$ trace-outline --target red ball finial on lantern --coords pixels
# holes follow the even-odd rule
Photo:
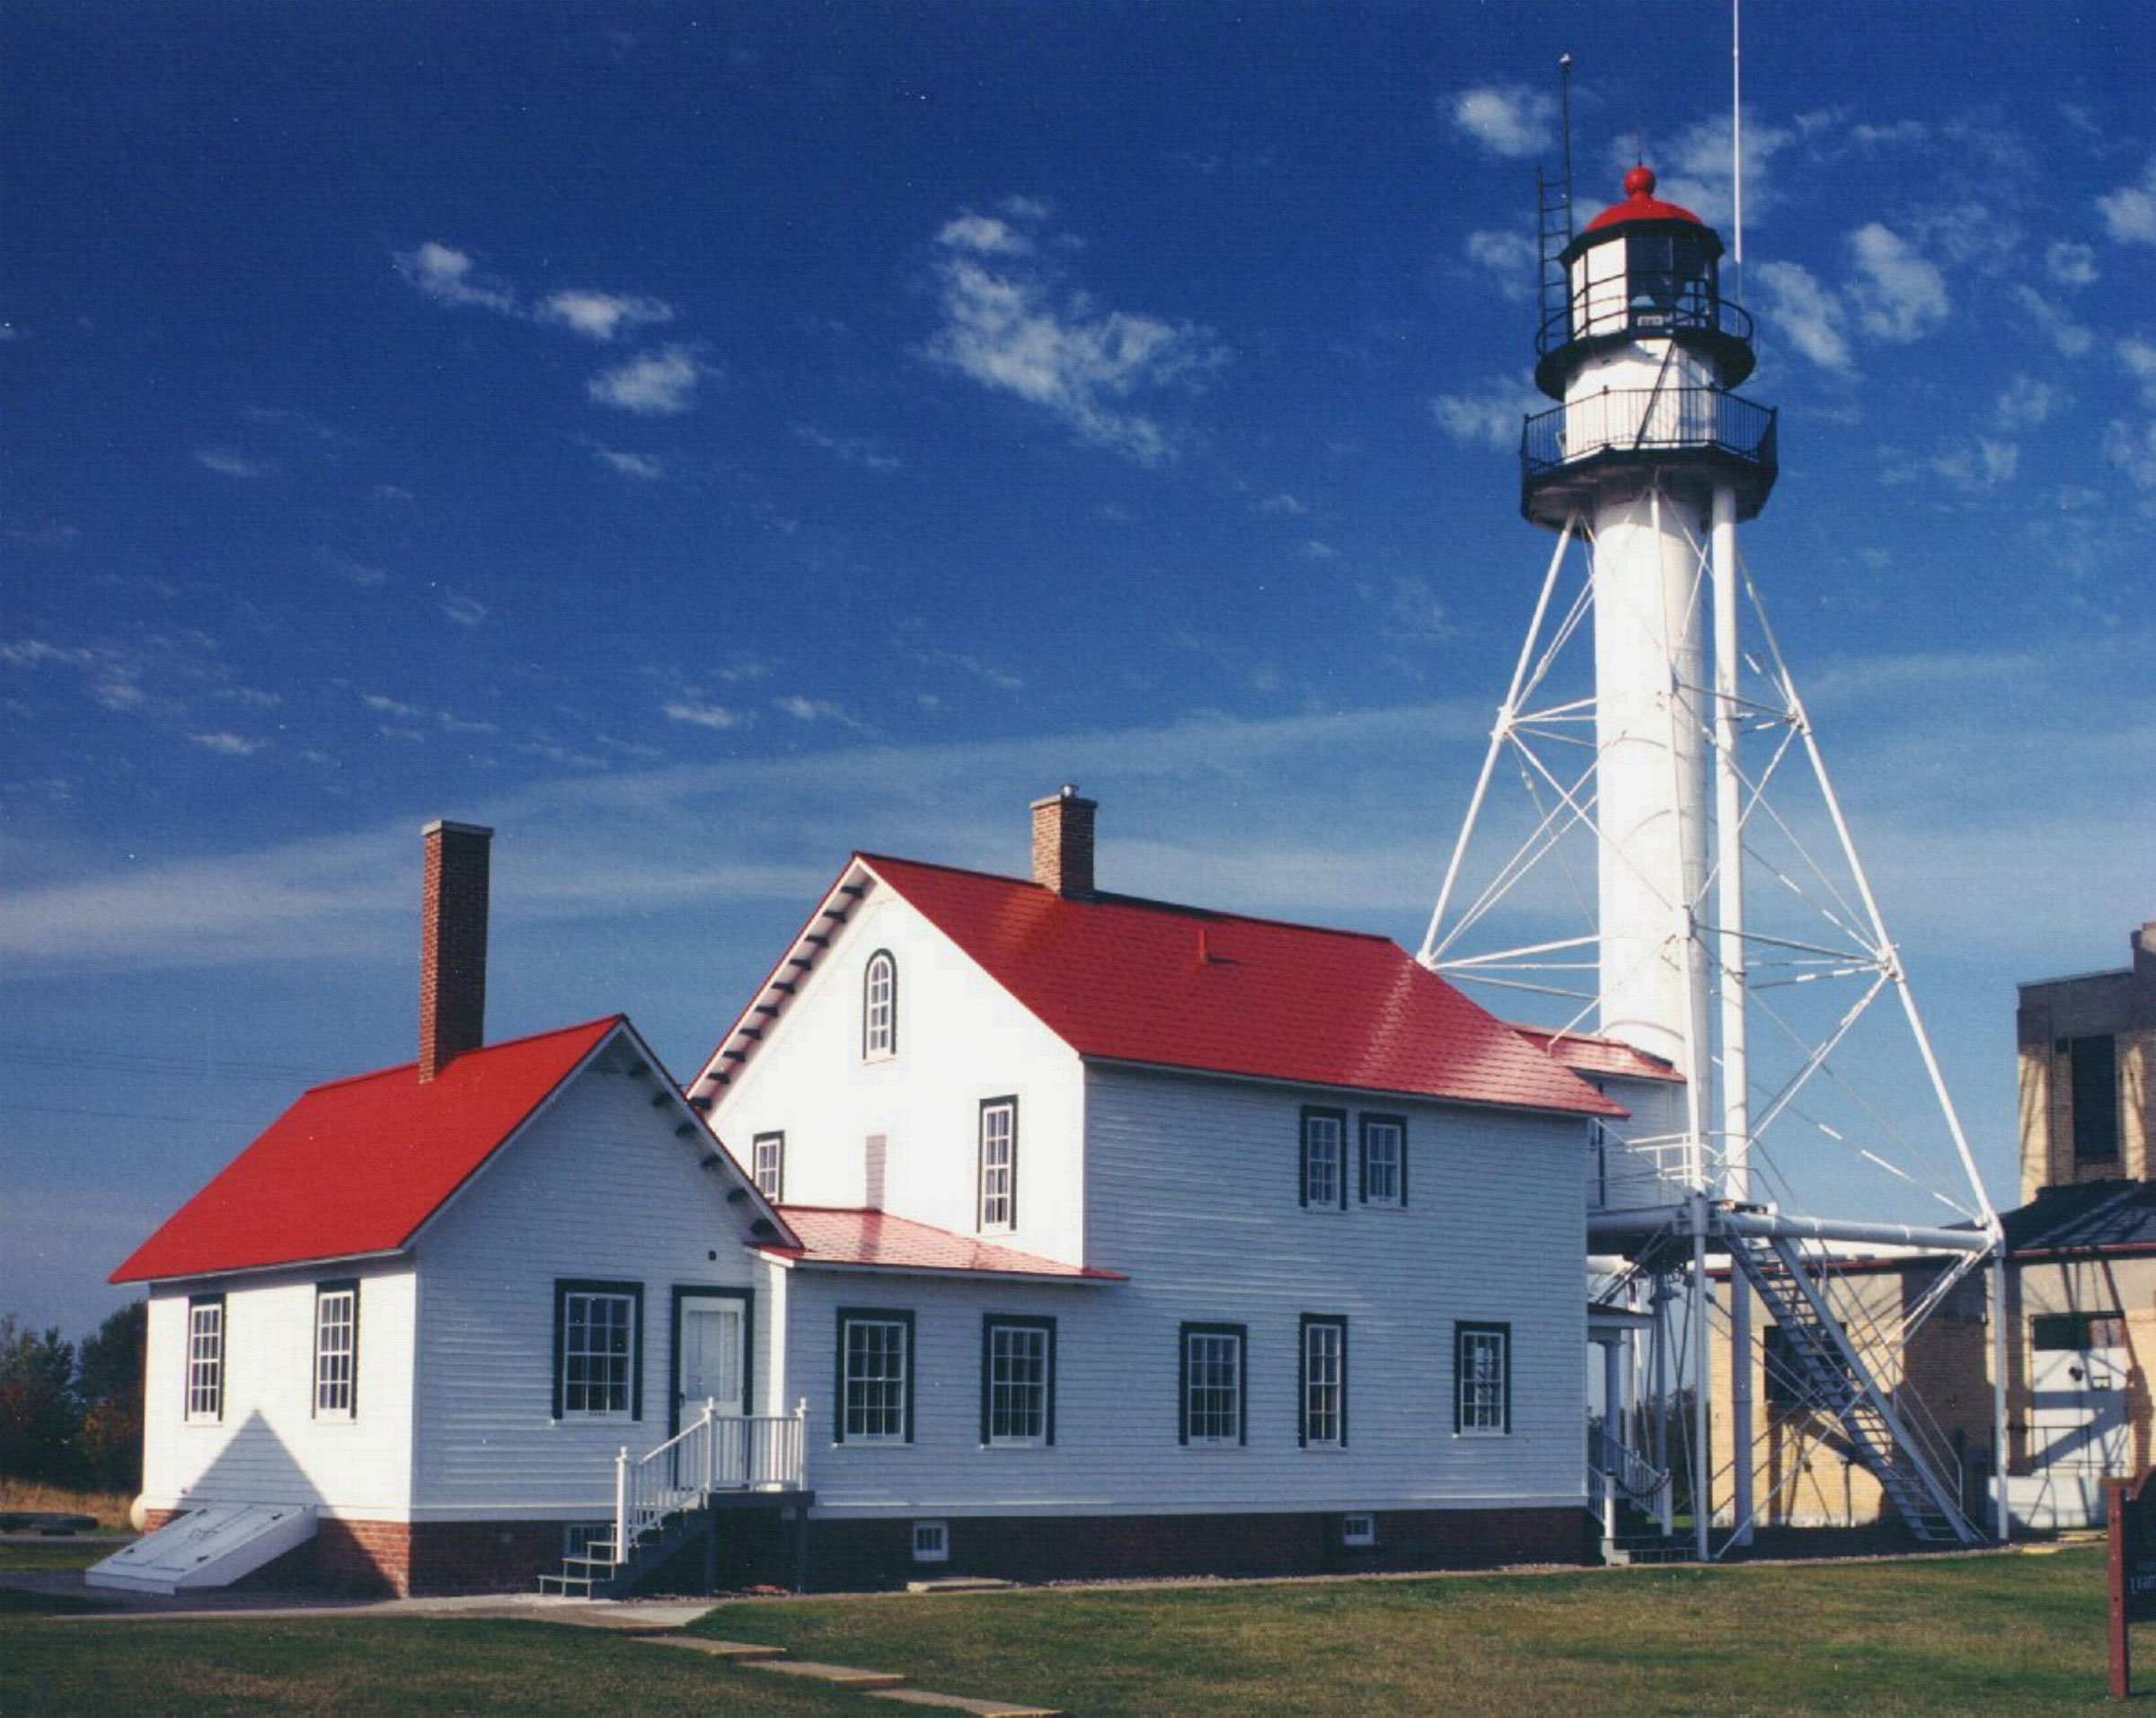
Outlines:
[[[1622,182],[1622,189],[1629,197],[1641,199],[1650,197],[1657,188],[1657,179],[1653,171],[1643,164],[1638,164],[1627,173]]]

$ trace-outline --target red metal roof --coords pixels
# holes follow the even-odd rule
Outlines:
[[[1587,223],[1585,231],[1593,231],[1628,222],[1653,220],[1674,220],[1704,226],[1697,215],[1681,207],[1657,199],[1652,195],[1657,182],[1653,171],[1639,164],[1627,173],[1622,185],[1627,199],[1606,209]]]
[[[1030,882],[864,854],[860,861],[927,917],[1078,1054],[1088,1058],[1327,1086],[1584,1114],[1624,1113],[1383,936],[1299,925],[1111,895],[1073,900]]]
[[[1575,1032],[1555,1032],[1543,1029],[1515,1025],[1515,1030],[1545,1053],[1552,1056],[1564,1066],[1583,1076],[1610,1076],[1683,1084],[1685,1077],[1668,1061],[1613,1039]]]
[[[770,1255],[811,1265],[835,1265],[909,1271],[959,1271],[1101,1281],[1127,1280],[1121,1272],[1076,1266],[979,1240],[872,1209],[782,1206],[779,1213],[801,1244],[768,1244],[759,1249]]]
[[[395,1251],[499,1147],[624,1017],[616,1014],[574,1027],[467,1052],[447,1064],[430,1083],[418,1080],[416,1063],[332,1083],[309,1090],[111,1274],[113,1283],[167,1279]]]

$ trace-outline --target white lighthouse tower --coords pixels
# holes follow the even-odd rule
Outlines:
[[[1744,1545],[1760,1511],[1753,1380],[1876,1480],[1883,1506],[1926,1540],[1982,1538],[1959,1456],[1914,1415],[1904,1361],[1914,1332],[1968,1271],[1993,1259],[1993,1333],[2003,1331],[2000,1231],[1830,783],[1810,722],[1738,554],[1737,526],[1759,514],[1778,476],[1776,413],[1733,392],[1755,368],[1753,321],[1721,291],[1722,240],[1692,211],[1663,199],[1644,164],[1625,174],[1622,199],[1573,232],[1569,185],[1542,201],[1544,304],[1534,380],[1557,404],[1525,420],[1521,451],[1521,511],[1558,539],[1421,952],[1426,965],[1564,1009],[1540,1035],[1589,1077],[1621,1081],[1631,1120],[1597,1142],[1586,1216],[1604,1318],[1604,1454],[1589,1474],[1613,1522],[1619,1496],[1669,1528],[1678,1468],[1689,1472],[1697,1556],[1709,1557],[1710,1521]],[[1836,1125],[1826,1118],[1859,1020],[1881,998],[1897,999],[1919,1076]],[[1937,1269],[1890,1314],[1850,1301],[1851,1249]],[[1932,1158],[1902,1129],[1897,1105],[1927,1080],[1941,1129]],[[1762,867],[1793,920],[1748,924],[1747,866],[1776,843]],[[1490,816],[1500,762],[1511,760],[1527,801],[1524,818]],[[1784,995],[1816,996],[1842,983],[1856,990],[1812,1025]],[[1486,821],[1508,855],[1477,877],[1467,864]],[[1894,1184],[1886,1201],[1858,1191],[1847,1167],[1885,1170]],[[1488,947],[1507,910],[1533,925],[1530,943]],[[1754,1012],[1772,1027],[1774,1067],[1753,1056]],[[1804,1215],[1821,1187],[1851,1201],[1833,1216]],[[1587,909],[1580,934],[1555,928],[1566,900]],[[1719,1318],[1725,1371],[1717,1391],[1710,1324]],[[1996,1394],[1989,1442],[2004,1449],[2003,1394]],[[1672,1433],[1670,1406],[1688,1398],[1691,1425]],[[1842,1152],[1823,1175],[1807,1154]]]

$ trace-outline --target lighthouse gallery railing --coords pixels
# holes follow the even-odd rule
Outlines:
[[[1775,411],[1719,388],[1701,386],[1608,390],[1584,395],[1525,420],[1520,450],[1523,480],[1529,483],[1569,464],[1592,457],[1674,451],[1712,451],[1771,474],[1777,461]]]

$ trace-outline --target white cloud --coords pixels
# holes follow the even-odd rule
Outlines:
[[[1135,394],[1179,381],[1189,384],[1224,360],[1209,331],[1191,323],[1174,324],[1151,315],[1098,308],[1087,295],[1074,292],[1059,299],[1053,279],[1020,255],[985,256],[974,244],[946,240],[938,267],[942,323],[928,341],[928,355],[995,392],[1006,393],[1047,411],[1082,438],[1150,465],[1175,456],[1175,438],[1159,422],[1123,403]]]
[[[830,454],[842,461],[879,473],[896,472],[901,468],[901,461],[869,438],[835,435],[808,423],[798,422],[790,425],[791,431],[797,438]]]
[[[437,607],[444,616],[459,625],[469,628],[477,626],[483,621],[489,611],[486,605],[468,596],[446,589],[442,591]]]
[[[664,476],[665,463],[658,456],[614,449],[594,444],[593,452],[602,464],[617,474],[646,481],[656,481]]]
[[[479,275],[471,254],[429,240],[411,252],[393,252],[395,266],[407,282],[429,297],[446,305],[485,308],[508,314],[517,311],[516,297],[506,286]]]
[[[1754,265],[1750,274],[1766,299],[1764,322],[1769,331],[1787,340],[1800,354],[1823,368],[1847,375],[1853,368],[1846,331],[1847,314],[1838,297],[1802,266],[1794,262],[1767,261]]]
[[[252,457],[223,447],[206,447],[195,449],[195,458],[204,467],[217,474],[239,479],[252,479],[269,474],[276,469],[273,462]]]
[[[2046,271],[2054,280],[2064,285],[2078,288],[2094,283],[2099,278],[2093,248],[2078,243],[2061,241],[2050,244],[2046,254]]]
[[[588,392],[595,401],[617,409],[645,415],[669,415],[690,410],[694,389],[704,372],[686,346],[673,344],[635,357],[591,378]]]
[[[1937,267],[1886,226],[1874,221],[1856,230],[1848,241],[1857,273],[1848,290],[1864,332],[1886,341],[1904,343],[1924,336],[1947,318],[1950,306],[1943,276]]]
[[[1471,261],[1491,274],[1507,297],[1524,300],[1533,297],[1537,288],[1539,260],[1534,244],[1526,235],[1507,229],[1475,231],[1465,240],[1465,252]]]
[[[1537,397],[1515,382],[1498,380],[1467,392],[1441,394],[1430,401],[1434,419],[1443,431],[1455,441],[1510,451],[1517,447],[1525,415],[1535,407]]]
[[[588,289],[565,289],[551,295],[539,308],[539,320],[558,323],[598,341],[610,342],[623,327],[668,322],[675,316],[671,306],[656,298]]]
[[[363,706],[375,713],[394,717],[408,722],[420,720],[425,713],[420,708],[383,695],[376,694],[362,694],[361,700]]]
[[[2012,480],[2018,469],[2019,446],[2014,442],[1982,437],[1942,448],[1927,462],[1930,472],[1964,493],[1981,493]]]
[[[2117,243],[2156,245],[2156,159],[2151,159],[2139,182],[2123,186],[2114,192],[2096,198],[2096,202],[2110,237]]]
[[[326,547],[317,550],[316,560],[324,571],[362,589],[378,589],[389,582],[390,575],[385,569],[360,562]]]
[[[1304,538],[1296,547],[1296,553],[1303,559],[1320,562],[1339,560],[1341,553],[1340,550],[1332,545],[1316,537]]]
[[[1450,117],[1454,127],[1489,152],[1507,158],[1526,158],[1553,147],[1557,104],[1552,96],[1523,85],[1475,87],[1461,92],[1450,100]]]
[[[812,699],[798,695],[790,695],[774,700],[774,707],[799,721],[844,720],[844,713],[836,704],[827,701]]]
[[[976,254],[1010,256],[1029,254],[1035,249],[1030,239],[1003,221],[968,213],[950,219],[939,233],[937,242],[948,248],[970,252]]]
[[[2063,357],[2077,358],[2086,354],[2094,344],[2095,337],[2089,328],[2074,320],[2043,294],[2026,283],[2016,283],[2009,293],[2049,340]]]
[[[2143,389],[2144,398],[2156,406],[2156,345],[2138,336],[2129,336],[2118,341],[2116,350],[2119,361]]]
[[[2045,424],[2067,402],[2064,393],[2054,385],[2023,374],[2014,376],[1995,402],[1994,417],[2000,428],[2010,431],[2025,430]]]
[[[2105,456],[2141,490],[2156,490],[2156,420],[2136,426],[2124,420],[2114,420],[2107,427],[2104,442]]]
[[[754,720],[753,713],[739,712],[719,705],[683,699],[669,702],[663,705],[663,713],[671,721],[718,731],[725,731],[747,724]]]
[[[1725,113],[1692,124],[1654,149],[1647,163],[1658,173],[1657,197],[1688,208],[1731,238],[1735,208],[1735,180],[1730,118]],[[1743,136],[1744,197],[1747,222],[1755,222],[1780,201],[1770,164],[1797,136],[1790,129],[1769,125],[1748,115]],[[1630,166],[1631,155],[1619,152],[1613,165]]]
[[[190,733],[188,737],[194,745],[217,755],[236,757],[250,757],[261,750],[265,742],[239,736],[226,731],[203,733]]]

